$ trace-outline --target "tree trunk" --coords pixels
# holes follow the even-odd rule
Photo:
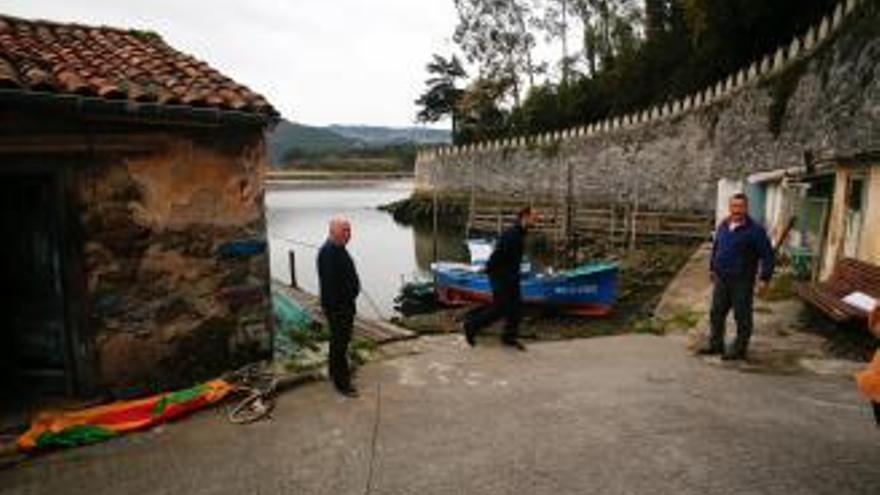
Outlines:
[[[612,54],[612,50],[610,36],[610,13],[608,0],[603,0],[601,6],[602,26],[603,48],[603,63],[607,63],[611,60]]]
[[[562,0],[562,50],[563,54],[562,63],[562,82],[564,86],[568,83],[569,70],[568,49],[567,30],[568,14],[567,10],[568,6],[567,0]]]
[[[597,71],[597,60],[598,56],[595,39],[595,34],[592,26],[586,25],[584,29],[584,52],[591,76],[595,75]]]
[[[645,0],[646,30],[646,37],[649,42],[657,40],[664,30],[664,21],[665,15],[664,0]]]

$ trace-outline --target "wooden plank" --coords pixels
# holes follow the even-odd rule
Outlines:
[[[809,302],[837,321],[844,321],[855,318],[863,318],[867,315],[860,310],[842,302],[841,298],[857,290],[875,296],[880,295],[880,268],[869,264],[850,259],[845,259],[838,263],[828,281],[823,283],[802,284],[796,287],[796,291],[805,301]]]
[[[356,315],[354,322],[354,334],[378,344],[382,344],[416,337],[415,333],[387,322],[377,320]],[[273,289],[278,290],[305,306],[311,317],[322,324],[326,325],[326,319],[320,307],[318,296],[299,289],[295,289],[278,283],[273,283]]]

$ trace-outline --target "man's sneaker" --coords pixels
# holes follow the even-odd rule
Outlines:
[[[742,350],[731,350],[724,353],[721,358],[723,361],[727,361],[746,360],[746,351]]]
[[[359,397],[359,393],[357,389],[352,386],[347,387],[337,387],[337,391],[342,395],[349,398],[355,398]]]
[[[697,355],[705,356],[716,355],[720,355],[724,353],[723,347],[711,346],[712,345],[700,348],[697,352]]]
[[[528,351],[525,345],[521,343],[518,339],[502,339],[501,341],[503,345],[511,347],[523,352]]]

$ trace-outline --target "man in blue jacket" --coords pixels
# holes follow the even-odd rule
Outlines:
[[[329,374],[336,389],[342,394],[349,397],[355,397],[359,394],[352,384],[348,360],[348,347],[352,336],[353,322],[356,311],[356,299],[360,291],[360,282],[354,263],[346,248],[351,236],[351,226],[349,221],[338,216],[330,222],[328,239],[320,249],[317,260],[321,304],[330,328],[329,363]]]
[[[766,231],[748,215],[748,197],[742,193],[737,193],[729,200],[729,216],[717,226],[710,263],[710,272],[713,282],[713,294],[710,314],[711,332],[709,344],[698,352],[705,355],[722,354],[724,360],[745,360],[753,326],[753,302],[756,279],[759,291],[765,290],[773,274],[775,262],[775,255]],[[731,348],[725,351],[725,321],[732,306],[737,326],[737,336]]]
[[[525,352],[525,346],[518,340],[518,330],[520,318],[521,294],[520,282],[521,278],[521,266],[526,235],[536,218],[536,212],[529,206],[518,212],[516,223],[503,232],[487,262],[486,269],[492,289],[492,304],[469,313],[463,326],[467,342],[472,346],[476,345],[475,337],[481,329],[504,317],[505,325],[501,339],[503,344]]]

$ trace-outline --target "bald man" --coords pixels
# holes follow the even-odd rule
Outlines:
[[[357,397],[358,394],[352,383],[348,359],[348,347],[352,336],[353,320],[356,310],[355,302],[360,290],[359,278],[353,260],[345,248],[351,237],[351,224],[346,218],[336,217],[330,222],[328,239],[320,249],[317,260],[320,289],[320,298],[322,307],[330,327],[329,373],[333,383],[338,392],[347,397]]]

